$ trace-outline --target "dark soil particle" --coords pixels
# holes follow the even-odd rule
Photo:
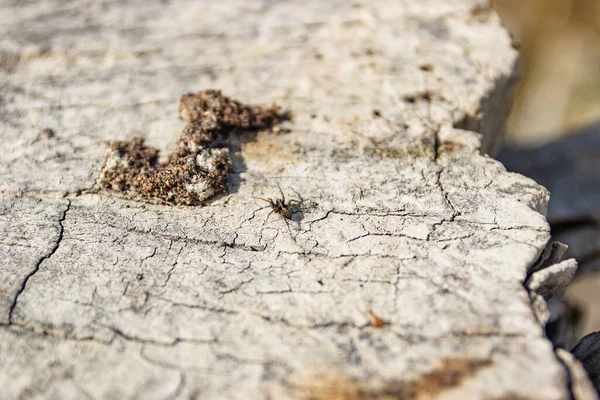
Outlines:
[[[176,149],[169,157],[167,163],[158,163],[158,150],[145,145],[143,139],[135,138],[129,141],[116,141],[110,143],[110,151],[104,163],[100,182],[104,188],[119,193],[127,198],[151,200],[172,204],[195,205],[216,194],[225,191],[231,164],[228,147],[230,134],[237,129],[253,130],[262,129],[270,129],[283,119],[277,106],[263,107],[251,107],[224,96],[217,90],[207,90],[192,94],[186,94],[181,97],[179,109],[181,117],[186,123],[178,140]]]
[[[45,128],[40,132],[40,136],[41,136],[47,139],[51,139],[51,138],[55,137],[55,132],[53,129],[49,128]]]

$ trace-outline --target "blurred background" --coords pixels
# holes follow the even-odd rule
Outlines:
[[[491,5],[500,15],[505,26],[511,32],[514,47],[520,50],[520,59],[517,67],[520,80],[515,90],[511,111],[508,118],[503,146],[494,155],[510,170],[529,176],[547,188],[551,194],[548,215],[553,238],[570,246],[564,258],[575,257],[579,263],[578,274],[561,299],[552,299],[548,304],[552,315],[546,331],[557,346],[570,349],[586,334],[600,330],[600,0],[492,0]]]
[[[536,146],[550,142],[600,120],[600,0],[494,0],[493,6],[501,16],[504,24],[512,34],[515,46],[519,48],[521,57],[520,70],[522,76],[514,101],[513,109],[508,122],[507,131],[510,140],[522,146]]]

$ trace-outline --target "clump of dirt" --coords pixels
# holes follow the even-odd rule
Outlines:
[[[106,189],[117,192],[127,198],[154,200],[164,203],[173,204],[195,205],[218,193],[225,192],[231,164],[229,153],[229,135],[236,129],[255,130],[272,128],[284,118],[277,106],[263,107],[248,106],[224,96],[217,90],[207,90],[192,94],[186,94],[181,97],[179,109],[181,117],[186,123],[178,140],[176,149],[165,163],[158,163],[158,150],[144,145],[143,139],[135,138],[129,141],[116,141],[110,143],[110,150],[103,165],[100,183]]]

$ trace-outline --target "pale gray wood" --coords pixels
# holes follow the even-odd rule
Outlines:
[[[559,358],[568,368],[570,372],[571,386],[573,390],[573,394],[575,398],[597,398],[597,393],[600,388],[597,375],[598,368],[586,371],[586,368],[593,367],[590,365],[586,365],[585,361],[579,357],[575,358],[575,356],[567,351],[559,348],[556,351]],[[597,355],[597,350],[592,354]]]
[[[573,278],[577,270],[577,263],[575,259],[569,259],[557,263],[535,272],[529,277],[525,283],[527,287],[547,299],[556,296],[561,296],[566,288]]]
[[[481,155],[477,133],[452,128],[465,116],[474,115],[500,82],[510,82],[516,54],[496,16],[472,18],[473,1],[455,0],[345,2],[340,0],[289,2],[255,1],[37,1],[0,3],[0,50],[0,232],[3,260],[0,277],[0,397],[5,398],[402,398],[569,398],[568,374],[546,338],[522,282],[550,238],[545,216],[548,192],[532,180],[506,171],[499,162]],[[127,140],[139,135],[165,155],[172,150],[182,126],[177,113],[179,95],[212,87],[247,104],[278,104],[295,115],[283,133],[241,134],[233,138],[233,168],[228,193],[200,207],[162,206],[118,198],[97,185],[109,140]],[[268,211],[257,197],[278,197],[278,183],[288,196],[316,203],[292,220],[289,231],[278,214],[265,221]]]

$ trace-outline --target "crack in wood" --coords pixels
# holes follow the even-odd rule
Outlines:
[[[64,230],[64,222],[66,218],[68,212],[71,206],[71,201],[67,199],[67,204],[66,208],[62,211],[61,215],[58,220],[59,228],[59,234],[57,239],[54,245],[47,254],[41,257],[36,264],[33,270],[23,279],[22,283],[17,292],[12,303],[9,308],[8,317],[8,323],[10,326],[13,322],[13,315],[15,311],[17,304],[19,296],[23,293],[30,278],[38,272],[42,263],[52,257],[58,249],[63,238]]]

